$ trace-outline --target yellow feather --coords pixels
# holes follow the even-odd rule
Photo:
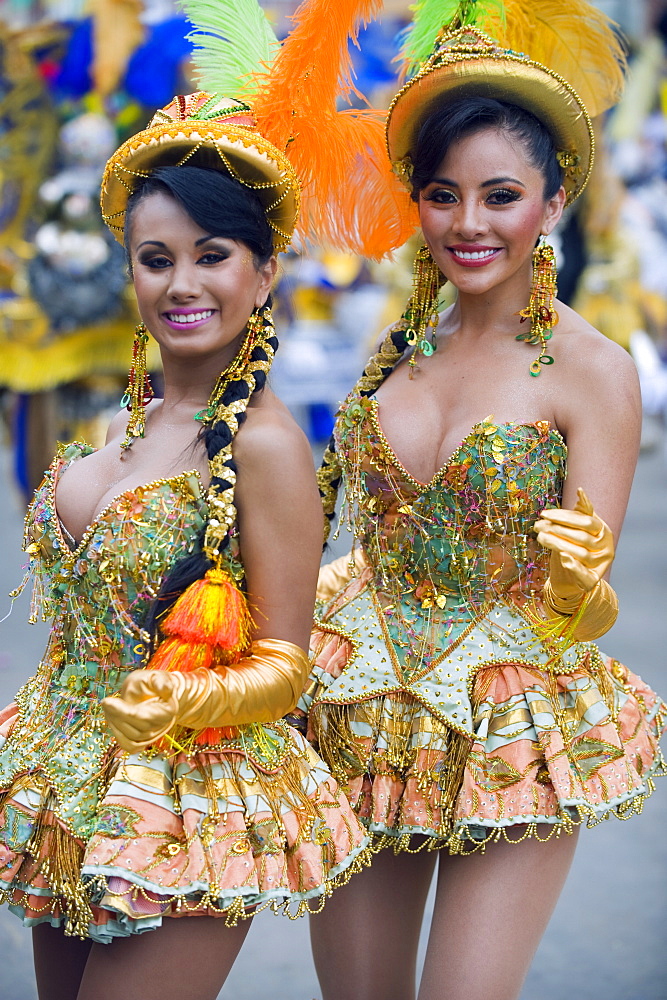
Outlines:
[[[506,47],[528,54],[530,58],[544,65],[565,79],[579,95],[590,115],[594,117],[616,103],[622,93],[626,63],[626,56],[620,35],[616,33],[614,24],[600,11],[584,0],[506,0],[504,19],[492,13],[479,26]]]

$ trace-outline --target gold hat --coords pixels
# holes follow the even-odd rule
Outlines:
[[[531,112],[548,128],[555,142],[558,159],[564,171],[564,185],[568,205],[581,193],[591,173],[594,153],[594,136],[590,117],[577,93],[561,76],[522,53],[503,48],[488,35],[472,25],[453,32],[444,31],[438,37],[434,51],[419,71],[398,93],[389,108],[386,132],[387,149],[395,171],[408,187],[412,171],[412,154],[421,124],[443,101],[475,96],[482,96],[508,102]]]
[[[103,218],[118,241],[123,243],[125,214],[128,199],[139,182],[159,166],[182,165],[206,167],[222,171],[256,193],[262,204],[269,224],[274,233],[275,252],[285,250],[290,243],[299,213],[300,186],[292,165],[283,153],[259,133],[249,104],[199,91],[191,95],[175,97],[169,105],[156,113],[147,128],[124,142],[108,161],[102,181],[101,204]]]

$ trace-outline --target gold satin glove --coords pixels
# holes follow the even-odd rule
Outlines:
[[[613,534],[607,524],[596,514],[584,491],[578,488],[578,498],[573,510],[551,509],[543,511],[535,526],[538,543],[551,550],[549,577],[546,582],[543,594],[546,609],[555,616],[566,618],[578,615],[578,621],[572,633],[573,638],[582,641],[592,640],[604,634],[613,625],[618,613],[618,604],[615,592],[603,578],[614,558],[614,545]]]
[[[615,623],[618,613],[618,601],[616,593],[605,580],[601,580],[588,595],[580,616],[572,632],[572,638],[578,641],[591,641],[605,634]],[[571,602],[561,602],[554,594],[548,579],[543,590],[543,599],[548,612],[553,612],[552,617],[569,618],[576,614],[581,604],[582,594],[573,608]]]
[[[108,724],[119,745],[128,752],[138,752],[166,735],[176,724],[197,730],[274,721],[293,710],[300,696],[309,672],[309,656],[299,647],[284,640],[260,639],[252,643],[250,655],[236,664],[215,669],[201,669],[190,672],[147,670],[135,670],[126,679],[117,697],[104,698],[103,705]]]
[[[336,559],[320,568],[318,578],[316,594],[316,602],[323,602],[328,601],[348,583],[352,577],[353,569],[362,570],[366,564],[365,556],[362,551],[358,549]]]

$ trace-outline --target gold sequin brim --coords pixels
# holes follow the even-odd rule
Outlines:
[[[568,205],[580,194],[588,180],[593,165],[594,137],[590,117],[578,96],[565,80],[524,56],[503,52],[502,57],[484,56],[479,58],[469,55],[456,61],[421,71],[398,92],[389,109],[387,125],[387,146],[390,158],[397,172],[409,187],[410,155],[416,143],[418,132],[424,119],[445,102],[475,96],[492,98],[514,104],[534,114],[551,131],[564,172],[564,183]]]
[[[107,163],[101,187],[101,205],[103,218],[118,241],[123,244],[126,205],[129,197],[139,182],[159,166],[182,165],[205,167],[223,171],[256,193],[264,208],[267,220],[274,233],[274,245],[276,252],[284,251],[290,243],[299,212],[300,187],[292,166],[280,151],[256,132],[240,126],[181,121],[170,125],[160,124],[144,130],[123,143]]]

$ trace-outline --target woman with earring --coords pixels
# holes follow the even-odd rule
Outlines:
[[[665,705],[635,674],[601,654],[594,641],[612,627],[618,606],[607,576],[624,516],[638,451],[641,409],[636,374],[630,358],[557,300],[553,253],[546,240],[591,173],[593,136],[585,105],[563,76],[524,53],[538,49],[538,28],[517,42],[508,8],[507,35],[489,35],[471,23],[471,6],[463,4],[465,16],[438,33],[432,53],[391,103],[387,125],[388,152],[417,206],[425,245],[416,258],[414,295],[340,410],[319,477],[327,516],[333,516],[339,479],[344,497],[343,516],[354,536],[353,552],[320,572],[321,611],[313,638],[314,668],[300,708],[309,714],[310,735],[375,840],[377,857],[310,926],[323,1000],[408,1000],[415,997],[416,952],[427,893],[438,860],[436,901],[418,1000],[514,1000],[570,867],[579,825],[639,812],[664,766],[656,740],[665,723]],[[586,3],[576,5],[582,21],[570,47],[585,70],[590,54],[612,77],[620,73],[609,31]],[[447,280],[457,290],[454,305],[438,313],[438,289]]]
[[[277,345],[269,304],[278,251],[287,247],[298,215],[299,183],[288,158],[261,135],[245,103],[202,93],[177,98],[111,157],[102,184],[104,219],[125,244],[140,314],[125,408],[111,424],[106,445],[98,451],[78,442],[60,449],[26,517],[26,545],[36,583],[35,612],[54,619],[50,640],[40,667],[2,716],[0,764],[0,867],[3,898],[33,931],[39,1000],[216,998],[247,932],[247,917],[267,905],[294,916],[322,902],[367,859],[367,837],[322,760],[281,718],[293,708],[308,669],[307,648],[321,545],[321,517],[309,443],[265,383]],[[164,399],[152,399],[144,358],[148,334],[159,343],[164,371]]]

